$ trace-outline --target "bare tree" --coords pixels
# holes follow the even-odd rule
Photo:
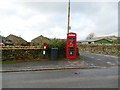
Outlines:
[[[94,33],[90,33],[87,37],[86,39],[89,40],[94,38],[95,36],[95,34]]]

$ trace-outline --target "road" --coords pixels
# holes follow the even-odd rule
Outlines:
[[[88,66],[105,66],[103,67],[112,66],[116,66],[120,65],[120,62],[118,62],[118,57],[116,56],[108,55],[100,54],[90,53],[86,53],[80,52],[80,54],[84,59],[86,64],[87,62]]]
[[[86,53],[80,53],[80,55],[84,58],[86,63],[92,66],[104,66],[102,67],[109,66],[113,66],[105,69],[83,69],[65,70],[47,71],[41,71],[23,72],[16,72],[6,73],[2,73],[2,84],[3,88],[118,88],[118,66],[117,68],[118,62],[118,57],[114,56],[100,54]]]
[[[118,69],[116,68],[110,68],[106,69],[85,69],[71,70],[67,70],[49,71],[43,71],[25,72],[19,72],[3,73],[3,80],[2,84],[3,88],[117,88],[118,86]]]

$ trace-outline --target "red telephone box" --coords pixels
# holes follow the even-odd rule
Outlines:
[[[77,47],[76,42],[76,38],[77,34],[72,32],[68,33],[67,35],[66,48],[66,58],[69,59],[75,59],[76,57],[76,45]]]

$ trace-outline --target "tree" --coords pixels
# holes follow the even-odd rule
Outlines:
[[[87,37],[86,39],[89,40],[94,38],[95,36],[95,34],[94,33],[90,33]]]

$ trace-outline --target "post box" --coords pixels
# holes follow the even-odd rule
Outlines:
[[[77,37],[76,39],[77,34],[72,32],[68,33],[67,35],[66,48],[66,58],[69,59],[76,59],[76,45],[77,47],[76,42]]]
[[[47,48],[47,43],[43,43],[43,50],[46,50]]]
[[[47,43],[43,43],[43,54],[45,57],[45,52],[47,48]]]

